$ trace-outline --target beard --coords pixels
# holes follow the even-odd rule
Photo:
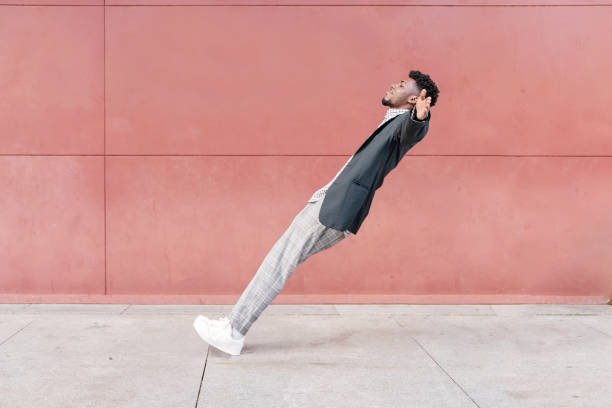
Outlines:
[[[381,101],[381,102],[383,106],[387,106],[391,107],[393,106],[391,101],[387,99],[385,98],[387,97],[383,97]]]

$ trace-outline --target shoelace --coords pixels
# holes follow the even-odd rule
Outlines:
[[[209,325],[214,326],[220,327],[224,327],[230,325],[229,319],[228,317],[224,315],[220,315],[215,319],[209,319]]]

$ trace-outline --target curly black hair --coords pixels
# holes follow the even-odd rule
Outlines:
[[[417,70],[411,70],[409,74],[410,78],[414,79],[419,90],[419,93],[422,89],[426,89],[426,97],[431,97],[430,107],[433,107],[438,99],[439,91],[437,85],[431,80],[430,75],[424,74]]]

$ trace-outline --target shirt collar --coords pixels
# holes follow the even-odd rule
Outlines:
[[[406,112],[410,112],[410,109],[389,108],[386,112],[384,118],[380,124],[379,123],[379,127],[387,121],[395,117],[396,116]]]

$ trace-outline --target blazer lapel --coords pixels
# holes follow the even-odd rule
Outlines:
[[[384,123],[378,127],[358,149],[354,154],[355,155],[365,147],[376,135],[392,121],[400,115],[396,115],[396,116],[388,120]]]

